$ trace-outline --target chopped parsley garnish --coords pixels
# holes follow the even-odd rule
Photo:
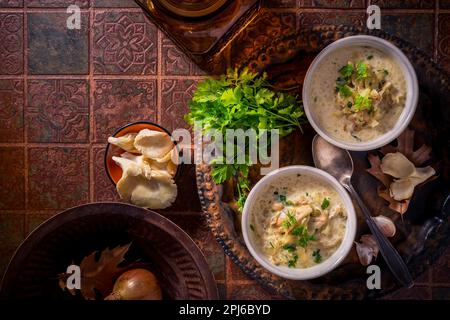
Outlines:
[[[296,246],[292,244],[285,244],[283,247],[283,249],[289,252],[290,253],[295,252],[296,248]]]
[[[352,92],[351,88],[347,85],[346,84],[342,85],[337,84],[336,89],[336,91],[340,93],[342,96],[346,98],[352,96]]]
[[[389,75],[389,71],[386,69],[383,70],[383,71],[386,76]]]
[[[352,108],[353,105],[351,101],[348,101],[347,103],[347,107],[350,108]]]
[[[342,67],[339,71],[339,72],[345,80],[349,80],[353,74],[354,68],[352,64],[348,63],[348,64]]]
[[[322,257],[320,253],[320,249],[316,249],[318,250],[313,251],[312,255],[314,259],[315,264],[316,263],[320,263],[322,261]]]
[[[368,77],[369,75],[369,69],[367,64],[363,62],[358,62],[356,68],[356,79],[358,80],[362,80]]]
[[[270,246],[273,248],[275,248],[272,242],[269,242]]]
[[[288,262],[288,267],[291,268],[295,267],[297,263],[298,259],[298,255],[296,253]]]
[[[359,94],[359,95],[356,96],[355,101],[354,108],[358,111],[366,110],[370,110],[372,107],[372,100],[367,94],[367,96]]]
[[[285,195],[278,195],[278,201],[282,203],[283,204],[285,204],[287,199]]]
[[[330,202],[329,198],[324,198],[321,205],[321,208],[324,209],[328,208],[330,204]]]
[[[295,217],[291,212],[287,212],[286,217],[287,218],[283,221],[282,226],[286,229],[288,229],[298,223]]]
[[[254,225],[252,224],[250,224],[250,229],[253,231],[255,231]]]
[[[370,55],[366,58],[369,60],[373,59],[373,55]]]
[[[314,102],[317,102],[318,98],[316,95],[314,98]]]
[[[306,226],[304,225],[300,225],[295,227],[292,231],[292,235],[296,236],[298,237],[297,242],[298,245],[304,248],[306,248],[309,242],[312,241],[316,240],[315,236],[313,235],[308,234],[308,230]]]

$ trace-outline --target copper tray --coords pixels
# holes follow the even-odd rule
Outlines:
[[[336,40],[347,36],[359,34],[369,34],[389,40],[403,50],[414,66],[418,75],[421,92],[419,106],[410,127],[416,131],[416,144],[425,143],[433,148],[432,162],[437,164],[439,177],[423,186],[415,195],[408,211],[401,220],[376,193],[378,182],[364,170],[369,167],[366,152],[351,152],[355,162],[355,174],[354,183],[371,211],[376,215],[381,214],[394,218],[398,231],[393,243],[407,263],[414,278],[418,277],[434,261],[439,257],[450,242],[450,159],[449,155],[450,145],[450,77],[423,52],[398,38],[379,31],[366,31],[344,26],[321,26],[280,37],[268,45],[257,49],[240,67],[247,67],[258,72],[267,72],[272,83],[277,87],[282,88],[300,96],[304,76],[310,63],[317,53],[327,45]],[[366,286],[367,275],[364,267],[359,264],[354,249],[341,266],[330,274],[312,281],[293,281],[280,278],[263,269],[250,254],[246,248],[240,230],[240,220],[227,203],[230,187],[223,185],[215,185],[211,177],[209,165],[197,165],[197,184],[203,211],[209,226],[226,253],[248,276],[256,280],[271,292],[283,295],[290,299],[355,299],[379,297],[399,288],[380,256],[376,262],[382,269],[382,290],[369,291]],[[282,140],[280,166],[295,164],[313,165],[311,154],[311,140],[315,133],[309,125],[304,125],[304,134],[294,133]],[[359,234],[368,233],[367,229],[360,214],[358,230]],[[258,180],[259,176],[254,176],[254,181]]]

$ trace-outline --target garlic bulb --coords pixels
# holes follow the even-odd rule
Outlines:
[[[396,229],[395,225],[391,219],[385,216],[381,215],[374,217],[373,218],[382,233],[387,237],[392,237],[396,234]]]

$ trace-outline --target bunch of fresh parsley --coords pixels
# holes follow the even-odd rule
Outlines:
[[[224,137],[227,129],[240,129],[244,130],[255,129],[258,133],[262,130],[278,129],[280,137],[286,136],[297,128],[301,129],[300,125],[304,120],[304,113],[296,97],[279,92],[274,92],[267,80],[267,74],[260,76],[245,69],[240,72],[236,69],[229,69],[226,75],[222,75],[219,79],[207,79],[199,83],[197,88],[189,105],[190,111],[185,117],[186,121],[193,126],[196,121],[201,123],[203,132],[213,129],[222,132]],[[212,162],[212,176],[216,184],[220,184],[232,178],[236,178],[238,197],[237,204],[241,210],[250,188],[248,178],[249,168],[252,164],[248,154],[248,149],[246,147],[245,164],[219,164],[217,160]],[[226,159],[226,150],[224,149],[224,159]]]

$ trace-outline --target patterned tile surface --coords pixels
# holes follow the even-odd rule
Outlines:
[[[56,213],[69,207],[93,201],[119,201],[118,195],[106,174],[104,164],[105,141],[117,128],[133,121],[144,120],[157,122],[170,130],[188,127],[183,118],[188,109],[187,105],[198,82],[206,75],[169,39],[150,22],[132,0],[0,0],[0,278],[15,249],[27,234]],[[281,28],[287,33],[308,26],[320,24],[350,24],[364,26],[366,17],[365,8],[366,4],[378,4],[382,9],[382,29],[403,38],[425,50],[450,72],[450,0],[440,0],[437,12],[436,1],[414,0],[409,1],[359,0],[263,0],[264,6],[276,13],[275,18],[264,23],[264,29],[251,24],[236,38],[240,44],[225,54],[232,61],[246,57],[252,46],[265,44],[273,39],[274,30]],[[233,299],[278,299],[244,274],[224,253],[205,224],[197,195],[194,166],[183,166],[182,173],[177,179],[180,192],[174,206],[160,212],[184,228],[203,251],[217,281],[221,298]],[[388,295],[386,299],[450,299],[450,248],[438,262],[416,280],[417,286],[409,290],[403,289]],[[66,28],[67,17],[66,8],[70,3],[81,6],[81,30],[70,30]]]

